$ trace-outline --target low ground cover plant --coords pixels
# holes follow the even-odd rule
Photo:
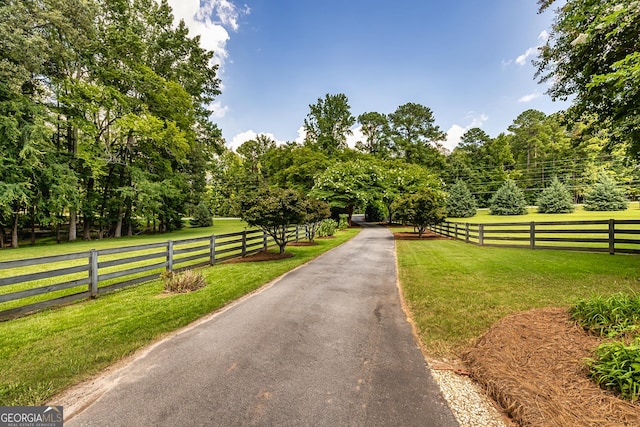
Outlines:
[[[178,273],[167,271],[161,274],[165,291],[175,293],[182,293],[194,291],[206,286],[206,281],[202,273],[191,270],[186,270]]]
[[[329,237],[334,236],[338,228],[338,224],[335,220],[331,219],[324,219],[319,225],[316,233],[318,237]]]
[[[589,331],[596,334],[614,337],[634,332],[640,322],[640,295],[636,294],[622,293],[617,293],[609,296],[602,296],[600,295],[585,299],[581,299],[570,308],[572,319]]]
[[[638,324],[640,324],[640,294],[617,293],[607,297],[601,296],[596,296],[579,301],[570,308],[571,317],[588,331],[617,339],[616,341],[606,342],[598,346],[594,351],[594,358],[590,358],[586,362],[590,370],[590,376],[601,388],[610,389],[619,394],[621,398],[633,401],[637,401],[640,396],[640,337],[637,336]]]

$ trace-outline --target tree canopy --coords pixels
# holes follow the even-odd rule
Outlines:
[[[610,129],[612,137],[619,141],[629,141],[631,150],[636,156],[640,156],[640,113],[637,106],[640,101],[640,31],[640,4],[634,1],[622,0],[600,0],[596,1],[568,0],[556,10],[555,20],[547,43],[542,47],[537,65],[540,82],[550,82],[549,94],[555,99],[567,100],[572,96],[573,102],[570,112],[575,119],[588,114],[596,115],[601,120],[596,124],[602,124]],[[540,10],[544,10],[555,4],[556,0],[539,0]]]

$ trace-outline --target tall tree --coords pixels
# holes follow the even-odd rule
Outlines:
[[[356,142],[356,149],[372,155],[377,158],[384,159],[389,158],[392,142],[390,136],[389,121],[386,115],[375,112],[367,112],[358,116],[358,122],[361,126],[361,131],[366,140]]]
[[[388,115],[390,123],[395,155],[408,161],[406,162],[420,164],[426,166],[433,170],[443,170],[445,158],[443,152],[443,148],[440,142],[444,140],[446,136],[435,123],[433,112],[428,107],[415,103],[407,103],[400,106],[392,113]]]
[[[305,144],[317,150],[324,152],[330,157],[334,157],[347,148],[346,136],[352,134],[351,128],[356,122],[355,117],[351,114],[350,107],[347,96],[341,93],[334,95],[326,94],[324,98],[318,98],[316,104],[309,104],[310,111],[304,121],[304,129],[306,133]]]
[[[539,81],[552,83],[548,92],[555,99],[567,100],[572,96],[573,102],[570,112],[574,118],[580,118],[586,113],[595,114],[600,120],[593,124],[602,124],[611,131],[611,136],[618,141],[630,141],[630,151],[640,157],[640,112],[637,107],[640,102],[640,37],[640,10],[636,2],[625,0],[567,0],[556,12],[555,20],[547,43],[542,47],[537,64]],[[555,0],[538,0],[541,12],[557,2]]]

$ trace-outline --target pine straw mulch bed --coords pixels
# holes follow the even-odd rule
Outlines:
[[[620,399],[611,392],[603,390],[588,377],[588,370],[584,363],[584,358],[593,357],[592,351],[604,338],[590,335],[570,320],[567,308],[544,308],[515,313],[500,320],[476,342],[473,347],[462,355],[470,373],[512,418],[515,424],[525,426],[640,426],[640,406]]]

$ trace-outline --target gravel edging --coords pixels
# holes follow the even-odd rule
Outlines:
[[[431,368],[431,373],[434,379],[439,386],[444,398],[448,403],[453,413],[461,427],[509,427],[511,424],[507,422],[503,416],[493,405],[480,387],[467,376],[459,375],[451,370],[440,370]]]

